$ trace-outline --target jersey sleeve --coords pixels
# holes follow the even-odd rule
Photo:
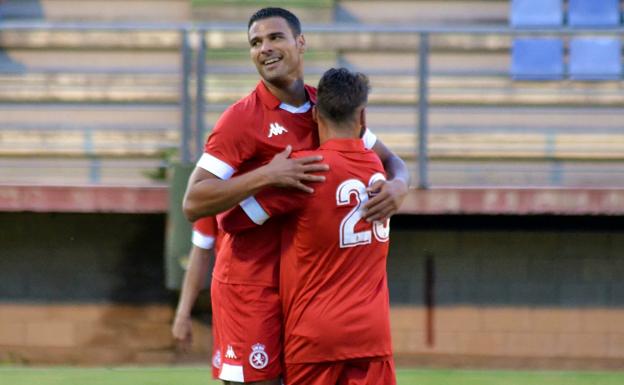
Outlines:
[[[249,115],[239,106],[235,105],[227,109],[218,120],[204,147],[204,153],[198,161],[197,166],[202,168],[223,180],[228,179],[234,174],[242,163],[251,157],[254,152],[255,146],[254,138],[245,133],[245,129],[250,126],[252,122],[245,118]]]
[[[298,190],[279,188],[268,188],[244,200],[237,206],[227,211],[223,214],[219,216],[219,225],[225,232],[232,233],[236,233],[256,227],[265,223],[269,218],[289,213],[297,210],[302,205],[308,194]]]
[[[216,218],[211,216],[209,217],[205,217],[195,221],[193,225],[192,242],[197,247],[208,250],[213,248],[217,234],[218,229],[216,219]]]
[[[377,137],[370,129],[366,128],[366,129],[363,136],[362,135],[362,140],[366,149],[372,149],[377,140]]]

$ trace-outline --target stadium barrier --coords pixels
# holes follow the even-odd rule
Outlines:
[[[540,83],[513,80],[508,69],[494,63],[495,69],[489,69],[481,62],[478,69],[455,69],[450,63],[461,66],[454,56],[440,59],[448,52],[500,52],[498,62],[504,62],[513,38],[598,36],[621,37],[623,28],[595,29],[527,29],[483,27],[463,28],[421,28],[410,26],[335,24],[331,25],[308,25],[305,30],[311,50],[339,52],[339,57],[318,60],[318,67],[309,68],[308,82],[313,83],[329,65],[347,65],[370,74],[373,85],[370,107],[374,130],[412,164],[419,188],[443,183],[430,177],[430,169],[439,170],[433,161],[451,162],[464,159],[469,162],[514,163],[519,159],[530,162],[574,161],[621,162],[620,139],[612,122],[598,123],[585,116],[585,127],[575,127],[573,114],[580,108],[597,107],[587,115],[604,112],[618,118],[617,107],[621,107],[623,98],[617,78],[598,83],[571,81]],[[26,68],[19,73],[4,73],[5,82],[16,81],[1,99],[8,101],[3,110],[17,109],[28,100],[60,102],[52,107],[66,108],[69,103],[97,103],[108,106],[130,102],[149,106],[155,112],[165,107],[178,117],[178,123],[157,124],[153,121],[109,124],[76,125],[34,124],[16,121],[11,124],[2,123],[2,156],[25,161],[34,152],[46,157],[84,157],[90,166],[88,183],[103,183],[101,167],[108,158],[152,159],[154,167],[162,168],[162,153],[175,145],[182,164],[192,163],[201,150],[204,136],[226,104],[246,94],[258,79],[252,67],[225,63],[213,65],[206,57],[212,52],[229,48],[243,50],[246,44],[245,33],[238,24],[118,24],[7,22],[0,25],[0,40],[4,46],[25,44],[31,48],[93,46],[97,51],[119,46],[130,51],[165,49],[177,55],[179,63],[165,69],[145,60],[136,68],[91,68],[87,65],[58,75],[58,69],[42,67],[35,76]],[[431,124],[431,120],[452,119],[437,117],[443,112],[461,116],[472,108],[489,108],[493,115],[498,108],[512,113],[520,106],[538,114],[544,106],[562,109],[549,113],[573,116],[564,122],[555,124],[526,123],[517,119],[488,127],[488,112],[475,122]],[[359,56],[372,52],[391,57],[398,54],[409,59],[409,66],[367,67]],[[548,172],[551,176],[529,184],[566,184],[558,175]],[[44,85],[23,90],[25,80]],[[76,87],[64,87],[69,82]]]

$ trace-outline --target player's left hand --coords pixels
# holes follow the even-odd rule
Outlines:
[[[384,221],[397,212],[399,209],[408,192],[408,186],[402,179],[394,179],[389,181],[381,180],[377,181],[367,188],[367,191],[372,198],[364,205],[362,215],[364,220],[368,222],[377,221]]]

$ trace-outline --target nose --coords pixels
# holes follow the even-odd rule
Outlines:
[[[262,41],[261,47],[261,51],[264,52],[268,52],[272,51],[272,42],[268,39],[266,39]]]

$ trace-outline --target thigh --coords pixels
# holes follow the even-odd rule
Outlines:
[[[216,351],[220,351],[221,365],[219,373],[219,378],[226,381],[243,382],[252,382],[270,380],[280,377],[282,372],[281,359],[281,351],[282,319],[280,302],[276,288],[268,288],[259,286],[226,284],[214,281],[212,291],[212,298],[216,300],[217,310],[213,311],[214,325],[218,333],[217,341],[219,345]]]
[[[386,357],[382,358],[373,358],[369,360],[348,361],[341,373],[337,385],[396,385],[396,379],[394,361],[392,357]]]

